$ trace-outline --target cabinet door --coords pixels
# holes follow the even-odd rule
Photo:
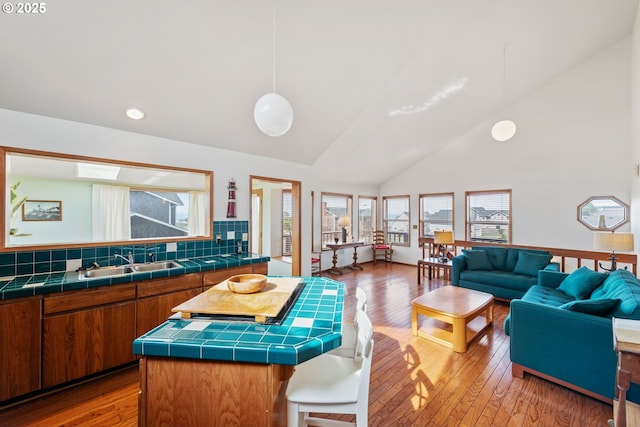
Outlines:
[[[171,309],[201,293],[201,289],[193,289],[191,290],[177,292],[139,299],[138,304],[137,329],[137,336],[144,334],[167,320],[170,315],[174,314]]]
[[[135,301],[115,304],[45,317],[43,335],[43,354],[42,373],[43,387],[49,387],[89,375],[133,361],[135,357],[132,351],[132,342],[136,337],[136,308]]]
[[[0,402],[5,400],[38,390],[40,386],[41,326],[41,297],[32,297],[28,299],[0,304]]]

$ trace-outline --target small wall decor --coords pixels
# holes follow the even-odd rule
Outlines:
[[[37,200],[26,200],[22,207],[22,221],[61,221],[62,217],[61,201]]]
[[[235,179],[231,178],[228,183],[228,201],[227,214],[227,218],[236,218],[236,193],[235,195],[237,189]]]

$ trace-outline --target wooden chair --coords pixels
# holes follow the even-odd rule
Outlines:
[[[373,329],[371,321],[363,311],[357,311],[358,321],[358,329],[356,347],[351,358],[325,353],[296,366],[293,374],[289,380],[286,393],[288,404],[288,427],[317,426],[343,426],[366,427],[368,423],[368,401],[371,365],[373,353]],[[309,413],[320,414],[355,414],[355,422],[350,422],[311,417]]]
[[[384,262],[392,262],[392,256],[393,250],[391,244],[386,242],[386,232],[382,230],[374,230],[373,233],[373,260],[375,264],[380,255],[383,255]]]
[[[311,263],[311,270],[312,276],[320,276],[322,271],[321,264],[321,256],[322,256],[321,252],[312,252]]]

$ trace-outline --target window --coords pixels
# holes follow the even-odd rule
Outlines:
[[[607,230],[613,231],[625,224],[629,221],[629,206],[614,196],[595,196],[588,199],[578,206],[578,221],[591,230]]]
[[[435,230],[440,230],[447,231],[454,230],[453,225],[453,205],[454,193],[440,193],[438,194],[423,194],[419,196],[420,216],[420,236],[425,237],[433,237]]]
[[[479,241],[510,244],[511,240],[511,190],[498,190],[494,191],[466,192],[466,239],[472,241]]]
[[[321,193],[321,230],[322,246],[325,247],[327,243],[333,243],[341,240],[342,228],[338,224],[339,217],[346,215],[352,221],[352,196],[344,194]]]
[[[373,232],[377,227],[377,197],[364,196],[360,196],[359,199],[358,224],[359,240],[365,242],[372,242],[373,238]]]
[[[386,233],[387,241],[395,244],[399,246],[410,246],[410,198],[407,194],[406,196],[387,196],[383,197],[383,228]]]
[[[282,256],[291,256],[291,245],[292,223],[292,194],[291,190],[286,189],[282,191],[282,229],[283,233],[282,240]]]

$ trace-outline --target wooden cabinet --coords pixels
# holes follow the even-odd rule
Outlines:
[[[285,394],[287,382],[293,372],[293,366],[218,361],[152,357],[146,356],[141,359],[140,367],[139,426],[170,425],[176,427],[189,426],[232,427],[257,426],[274,427],[287,425],[287,407]]]
[[[132,342],[136,337],[136,285],[132,283],[52,294],[44,297],[44,304],[42,372],[42,387],[46,388],[89,375],[136,360],[132,350]]]
[[[42,296],[11,300],[0,304],[0,379],[0,402],[9,399],[31,392],[36,391],[40,388],[41,330]]]
[[[268,263],[261,263],[257,264],[254,264],[242,266],[204,272],[203,282],[204,286],[204,290],[206,290],[213,286],[234,275],[241,274],[246,274],[250,273],[267,275],[268,267]]]
[[[202,292],[202,273],[192,273],[182,276],[178,276],[167,278],[144,281],[138,283],[137,293],[138,297],[137,310],[137,320],[136,335],[139,336],[149,331],[164,322],[172,314],[171,309],[179,304],[192,298]]]

